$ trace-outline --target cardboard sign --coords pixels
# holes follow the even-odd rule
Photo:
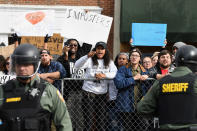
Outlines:
[[[8,75],[0,75],[0,85],[5,83],[9,80],[16,78],[16,76]]]
[[[107,16],[92,12],[85,12],[84,10],[80,10],[72,9],[67,8],[65,13],[64,22],[62,25],[61,35],[65,37],[66,38],[74,38],[78,40],[78,41],[82,41],[93,45],[94,48],[95,43],[100,41],[107,42],[113,19],[112,17]]]
[[[47,45],[47,49],[50,51],[51,55],[55,55],[54,54],[58,55],[62,55],[63,41],[64,38],[60,36],[62,35],[59,34],[52,34],[54,35],[50,38],[49,39]],[[44,37],[40,37],[34,36],[35,37],[27,36],[23,36],[21,39],[21,44],[28,43],[35,45],[37,48],[42,49],[44,48]]]
[[[5,59],[6,58],[9,57],[13,52],[15,48],[15,44],[11,44],[13,45],[3,46],[1,46],[0,49],[0,55],[3,55]]]
[[[164,46],[164,42],[166,38],[167,26],[167,24],[162,24],[146,23],[132,23],[132,35],[133,41],[132,45],[139,46]]]

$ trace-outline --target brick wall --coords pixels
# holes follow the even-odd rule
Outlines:
[[[102,8],[103,8],[102,14],[105,15],[113,17],[114,15],[114,0],[0,0],[0,4],[9,4],[26,5],[55,5],[76,6],[98,6]],[[112,25],[108,41],[108,47],[111,53],[113,54],[113,25]]]

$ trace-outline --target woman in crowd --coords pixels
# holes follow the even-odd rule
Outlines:
[[[0,55],[0,74],[3,74],[3,70],[5,69],[4,65],[5,61],[5,59],[3,55]]]
[[[114,84],[113,80],[109,80],[109,102],[108,106],[109,118],[109,128],[108,126],[109,131],[115,131],[117,128],[117,123],[118,123],[116,111],[115,105],[116,101],[116,99],[118,91],[116,88],[115,84]],[[128,64],[129,60],[129,54],[124,52],[120,52],[116,57],[115,60],[115,64],[118,70],[121,66],[126,66]]]
[[[0,74],[3,75],[8,75],[9,74],[10,62],[10,57],[5,58],[7,59],[1,58],[2,59],[1,63],[2,61],[1,65],[1,69]]]
[[[149,78],[153,78],[154,77],[154,72],[155,72],[154,67],[153,67],[153,60],[151,59],[151,57],[147,56],[143,58],[142,63],[143,63],[143,66],[147,70]],[[148,85],[151,86],[151,84]],[[157,60],[155,61],[156,62]],[[159,59],[157,58],[157,59]],[[157,56],[158,57],[158,56]]]
[[[5,60],[5,66],[4,64],[5,67],[4,74],[8,75],[9,74],[10,64],[10,57],[7,57]]]
[[[153,66],[151,57],[147,56],[145,57],[144,57],[142,61],[143,65],[144,68],[148,70],[148,69],[152,68],[152,64]]]
[[[129,58],[129,54],[124,52],[120,52],[122,53],[119,53],[116,57],[114,62],[118,70],[121,66],[126,66],[128,64]],[[117,95],[117,90],[114,84],[113,80],[109,81],[110,85],[109,83],[110,86],[109,87],[109,100],[115,100]]]
[[[81,47],[77,39],[68,39],[65,43],[64,41],[63,54],[56,60],[58,61],[63,65],[66,70],[66,77],[71,78],[83,78],[85,70],[83,69],[78,69],[74,68],[74,65],[77,60],[83,56],[90,52],[92,46],[91,44],[83,43]],[[82,120],[83,118],[81,109],[82,111],[81,102],[82,97],[81,86],[83,85],[83,81],[75,80],[65,80],[64,83],[65,86],[64,91],[64,98],[67,103],[68,108],[72,122],[73,129],[76,130],[79,128],[83,126]],[[78,118],[80,119],[75,119]]]
[[[151,58],[152,60],[152,65],[153,67],[157,64],[158,60],[158,56],[160,52],[154,52]]]
[[[75,64],[75,68],[81,68],[86,69],[85,76],[85,78],[94,78],[97,80],[85,80],[82,88],[83,90],[83,96],[82,100],[83,104],[83,108],[84,122],[85,130],[95,130],[94,128],[99,131],[106,130],[106,107],[108,86],[108,80],[102,80],[105,79],[112,79],[116,76],[117,69],[114,63],[110,58],[106,43],[102,42],[97,42],[94,49],[86,55],[77,60]]]

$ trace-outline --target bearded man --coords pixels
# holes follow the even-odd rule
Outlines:
[[[174,70],[175,67],[172,64],[172,54],[167,50],[163,50],[159,53],[158,58],[158,62],[154,67],[149,70],[149,73],[152,74],[153,78],[157,79],[158,80],[162,78],[166,75],[170,73]]]

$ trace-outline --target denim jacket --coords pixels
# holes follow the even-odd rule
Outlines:
[[[132,72],[131,66],[122,66],[118,71],[115,78],[114,79],[114,83],[115,83],[117,90],[118,88],[118,93],[116,101],[116,107],[118,112],[134,112],[135,108],[134,107],[134,87],[136,84],[136,82],[133,77]],[[143,83],[144,82],[140,82],[141,85],[142,95],[146,95],[144,94],[148,91]],[[140,65],[139,64],[141,71],[141,75],[147,75],[147,73],[145,69]]]

